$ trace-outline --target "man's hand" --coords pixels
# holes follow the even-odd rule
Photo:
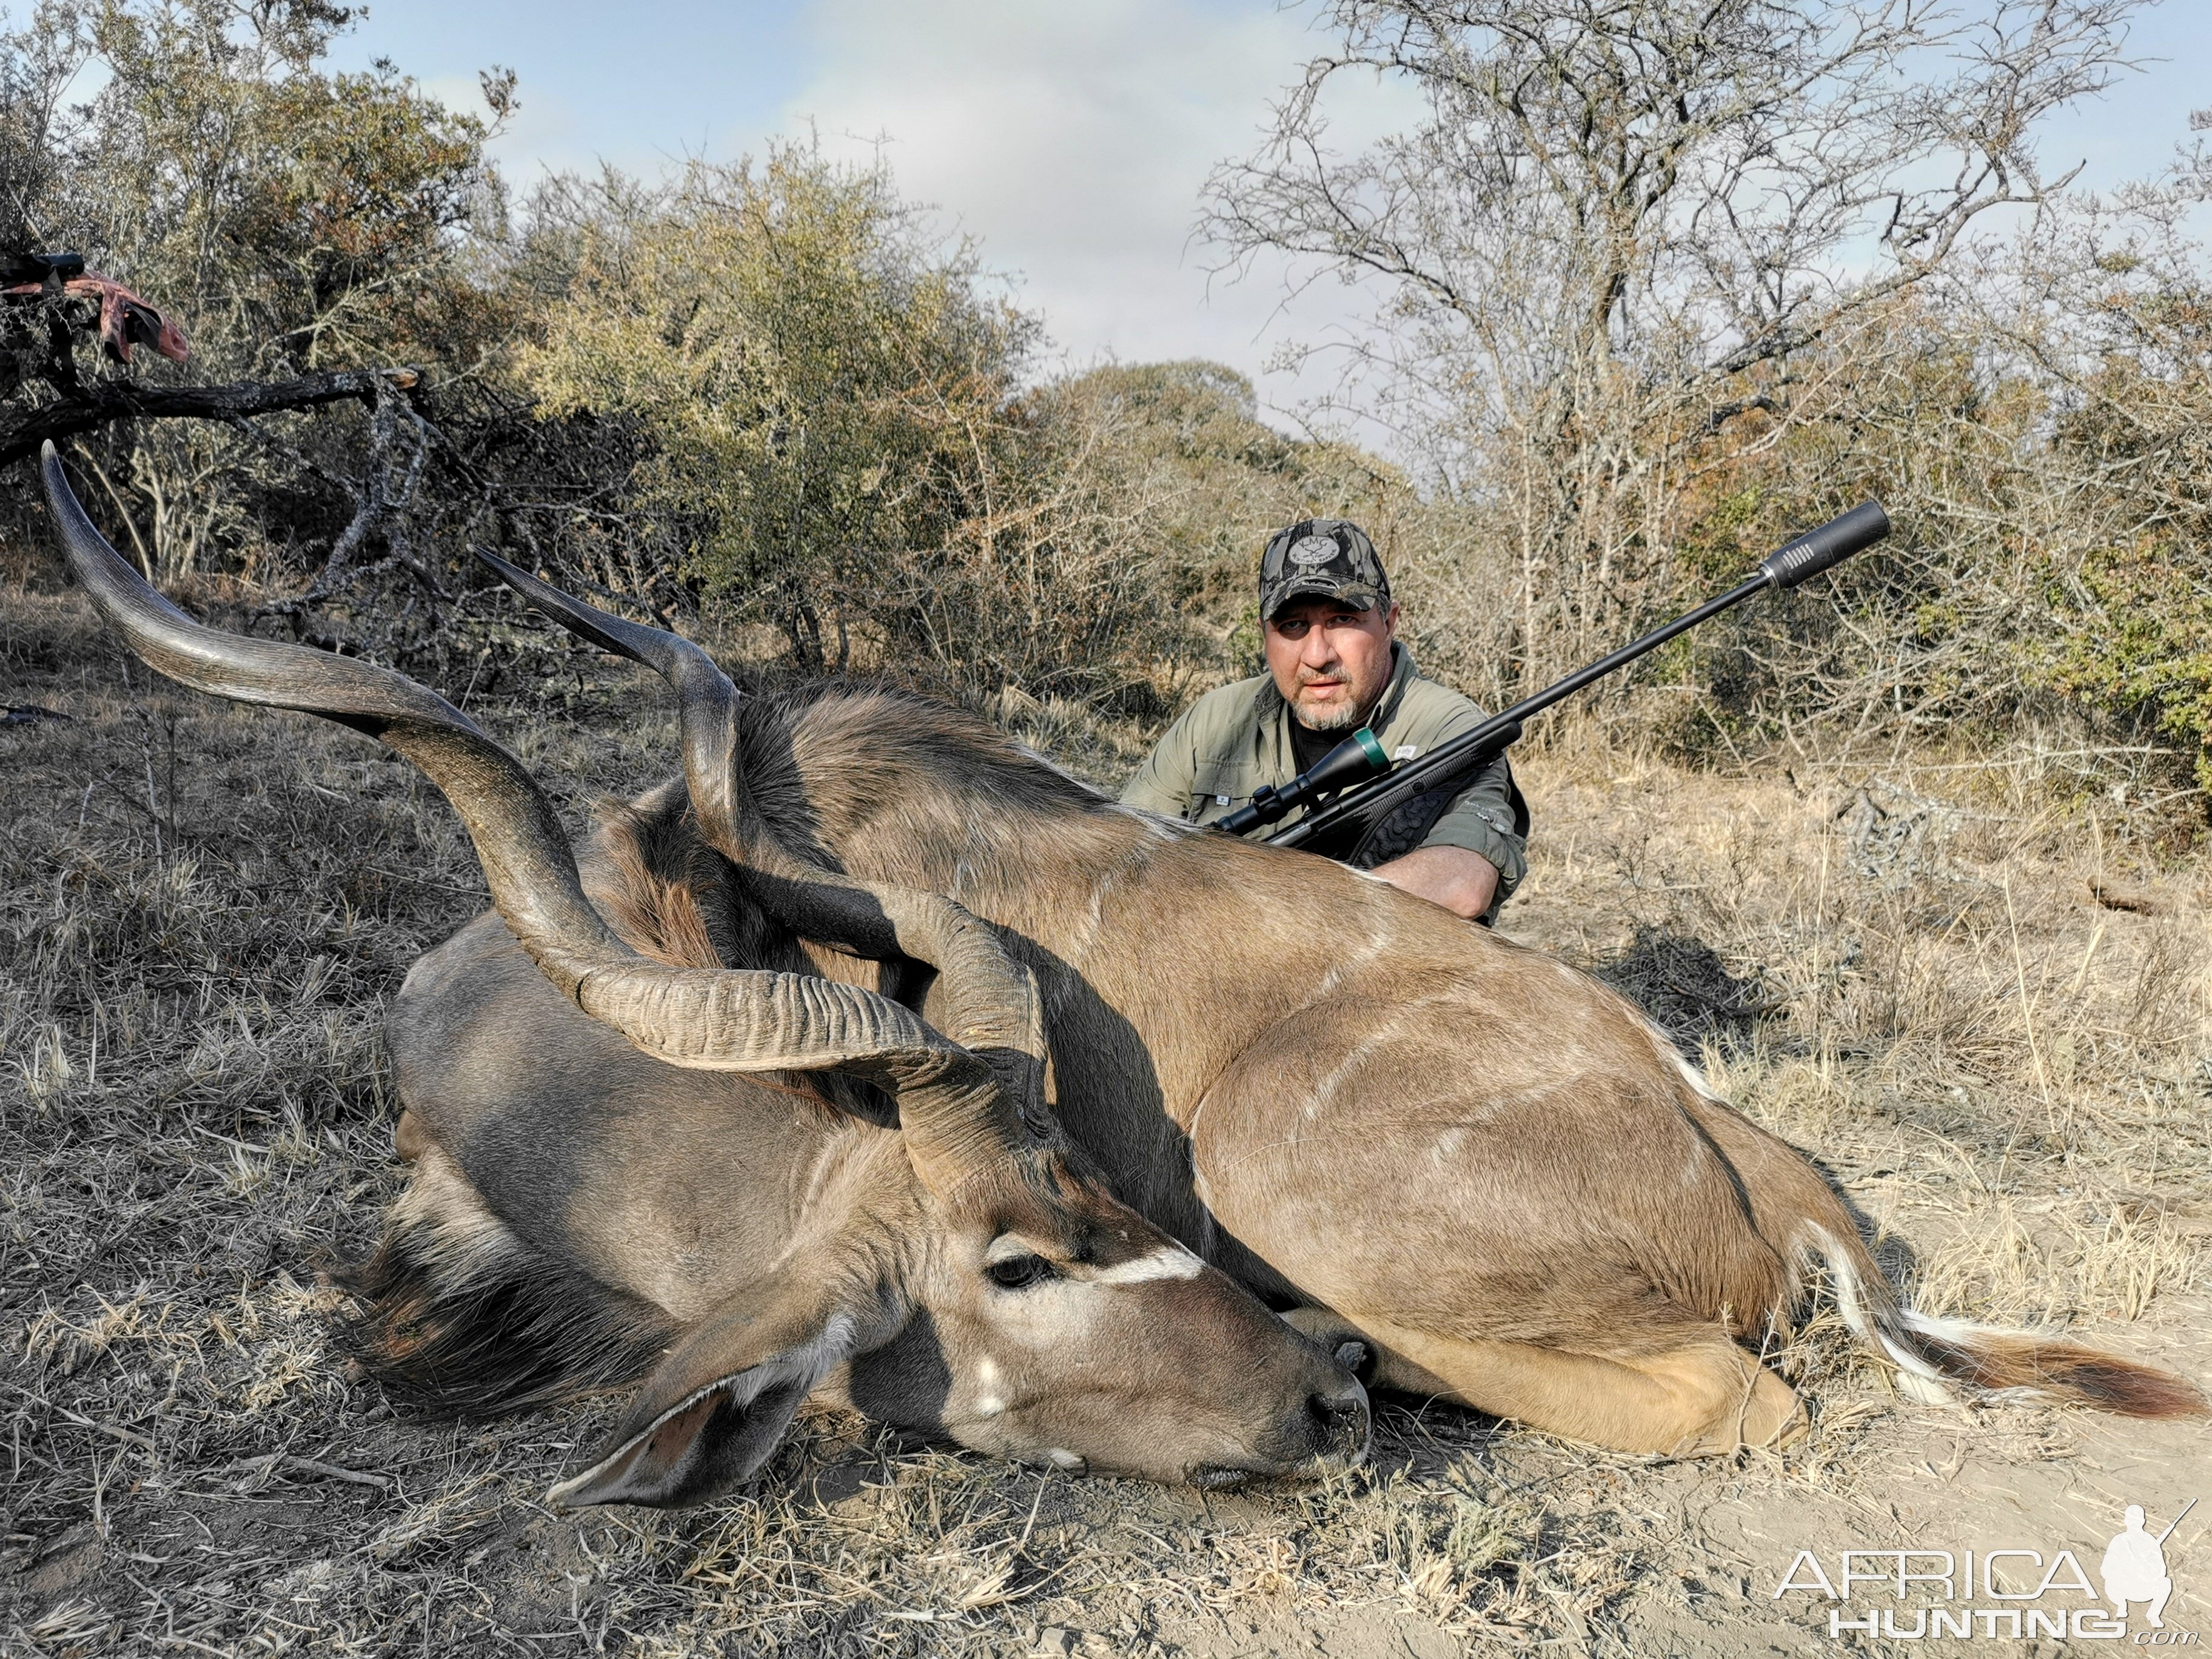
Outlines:
[[[1375,867],[1370,872],[1403,890],[1434,902],[1467,920],[1477,919],[1489,908],[1498,883],[1498,869],[1480,854],[1454,846],[1420,847],[1401,857]]]

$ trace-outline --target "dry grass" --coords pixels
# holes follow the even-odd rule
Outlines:
[[[2199,857],[2164,857],[2135,839],[2108,804],[2059,801],[2021,765],[1888,767],[1878,772],[1777,780],[1691,779],[1646,760],[1605,775],[1547,781],[1546,815],[1569,839],[1512,923],[1515,931],[1588,961],[1620,957],[1630,927],[1692,935],[1710,945],[1777,1012],[1746,1042],[1705,1047],[1705,1061],[1722,1091],[1767,1126],[1821,1155],[1877,1223],[1914,1237],[1918,1301],[1931,1310],[2018,1322],[2142,1317],[2158,1297],[2201,1284],[2212,1186],[2212,951],[2207,951],[2212,879]]]
[[[1048,1474],[909,1443],[835,1413],[808,1419],[750,1496],[697,1514],[553,1516],[540,1500],[554,1474],[606,1425],[605,1407],[453,1429],[401,1420],[332,1355],[320,1266],[362,1249],[395,1182],[377,1017],[411,958],[481,905],[481,881],[451,817],[412,774],[365,743],[302,720],[226,708],[151,683],[90,629],[77,603],[0,595],[4,698],[70,714],[0,732],[0,1297],[6,1310],[0,1652],[771,1654],[1325,1652],[1339,1658],[1502,1650],[1759,1651],[1799,1632],[1768,1600],[1793,1525],[1859,1539],[2031,1492],[2153,1500],[2145,1459],[2178,1491],[2211,1474],[2197,1430],[2143,1429],[2015,1407],[1960,1413],[1903,1404],[1824,1319],[1781,1356],[1817,1404],[1816,1434],[1790,1454],[1692,1466],[1589,1453],[1439,1406],[1386,1406],[1371,1467],[1328,1484],[1220,1496]],[[1613,971],[1706,1043],[1707,1063],[1733,1099],[1829,1163],[1936,1310],[2065,1326],[2202,1373],[2212,1206],[2207,867],[2197,855],[2163,855],[2114,808],[2063,799],[2026,767],[1985,763],[1691,778],[1648,757],[1568,763],[1593,740],[1525,767],[1540,821],[1534,872],[1507,930]],[[674,753],[668,724],[589,685],[558,721],[489,711],[569,806],[660,775]],[[1110,774],[1133,747],[1068,707],[997,710],[1030,740]],[[2189,1527],[2171,1544],[2185,1627],[2205,1607]]]

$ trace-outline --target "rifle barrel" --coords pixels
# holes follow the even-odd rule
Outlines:
[[[2193,1496],[2181,1511],[2160,1535],[2158,1541],[2162,1546],[2197,1504],[2198,1499]]]
[[[1419,791],[1421,779],[1440,776],[1502,733],[1698,624],[1764,590],[1771,580],[1764,572],[1603,658],[1583,667],[1407,765],[1268,838],[1270,844],[1296,847],[1349,814],[1346,808],[1385,811]]]
[[[1722,612],[1768,589],[1792,586],[1887,535],[1890,523],[1880,503],[1870,501],[1792,541],[1762,561],[1758,572],[1724,592],[1592,664],[1586,665],[1428,753],[1356,789],[1267,839],[1271,845],[1297,847],[1359,814],[1379,817],[1480,756],[1486,746],[1496,751],[1514,741],[1526,720]]]

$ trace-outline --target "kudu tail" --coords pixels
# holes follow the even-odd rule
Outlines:
[[[2081,1405],[2125,1416],[2168,1419],[2206,1413],[2208,1401],[2197,1388],[2174,1374],[2081,1345],[1963,1321],[1930,1317],[1907,1308],[1832,1194],[1826,1194],[1834,1214],[1802,1220],[1792,1242],[1801,1264],[1825,1264],[1839,1311],[1854,1334],[1898,1367],[1900,1392],[1927,1402],[1948,1400],[1958,1384],[1990,1394]]]
[[[1867,1247],[1849,1210],[1830,1183],[1799,1152],[1725,1105],[1692,1068],[1683,1068],[1693,1088],[1685,1107],[1734,1167],[1771,1269],[1776,1302],[1786,1306],[1823,1267],[1842,1318],[1858,1340],[1897,1369],[1899,1392],[1926,1402],[1953,1399],[1956,1389],[2078,1404],[2126,1416],[2160,1419],[2205,1414],[2209,1405],[2196,1386],[2169,1372],[2078,1344],[1963,1321],[1932,1317],[1911,1310]]]

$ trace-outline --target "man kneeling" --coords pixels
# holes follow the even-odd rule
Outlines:
[[[1419,674],[1409,650],[1395,637],[1400,611],[1371,541],[1355,525],[1339,520],[1306,520],[1272,537],[1260,562],[1260,607],[1267,672],[1212,691],[1176,720],[1122,792],[1123,802],[1193,823],[1210,823],[1244,805],[1260,788],[1285,785],[1361,726],[1372,730],[1395,763],[1413,759],[1480,722],[1484,713],[1465,696]],[[1503,755],[1474,774],[1414,797],[1364,834],[1351,862],[1466,918],[1489,922],[1524,873],[1528,813]]]

